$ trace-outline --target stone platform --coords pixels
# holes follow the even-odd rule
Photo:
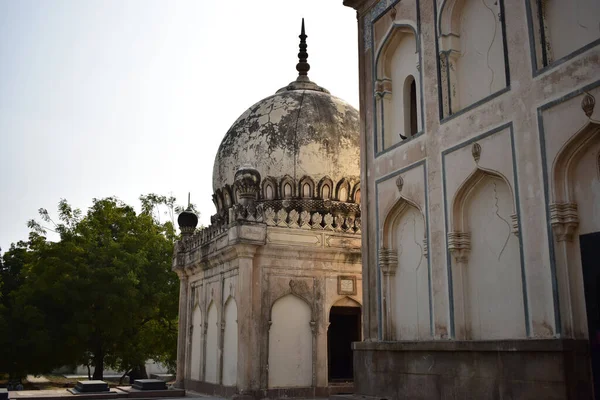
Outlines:
[[[186,396],[185,390],[181,389],[151,390],[143,390],[135,389],[130,386],[123,386],[111,389],[107,392],[98,392],[94,393],[78,392],[73,393],[67,389],[37,390],[13,391],[9,392],[9,396],[10,400],[20,399],[23,400],[93,400],[120,399],[133,398],[137,399],[150,398],[182,398]]]
[[[590,379],[589,344],[587,340],[553,339],[529,339],[525,340],[461,341],[439,340],[435,341],[361,342],[353,343],[354,357],[355,396],[337,398],[341,400],[361,399],[360,395],[369,396],[375,396],[379,399],[458,399],[465,400],[502,399],[523,400],[528,399],[561,400],[588,399],[592,398]]]

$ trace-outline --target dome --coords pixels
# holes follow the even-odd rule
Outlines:
[[[246,110],[231,126],[221,143],[216,156],[213,169],[213,200],[218,210],[214,220],[228,220],[227,210],[238,203],[253,208],[254,201],[260,201],[264,207],[298,207],[303,210],[343,210],[357,214],[360,199],[359,136],[359,115],[356,109],[344,101],[332,95],[325,89],[310,81],[307,75],[310,67],[307,61],[304,21],[302,25],[297,79],[279,90],[273,95],[263,99]]]
[[[324,91],[313,88],[301,89],[292,84],[277,93],[258,102],[241,115],[231,127],[222,141],[215,159],[213,174],[213,190],[216,191],[228,185],[233,185],[236,171],[243,165],[252,165],[263,178],[269,177],[280,178],[287,175],[296,181],[307,175],[316,182],[326,176],[336,182],[343,178],[359,178],[359,118],[358,111],[346,102]]]
[[[188,208],[180,213],[178,217],[178,224],[182,233],[186,234],[189,233],[193,233],[198,224],[198,218],[196,214],[192,210],[189,206]]]

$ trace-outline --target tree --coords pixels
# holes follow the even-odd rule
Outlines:
[[[134,209],[115,198],[95,199],[85,216],[62,199],[58,209],[59,220],[56,224],[45,209],[39,209],[42,220],[53,225],[52,230],[61,235],[58,242],[47,242],[44,236],[48,228],[35,221],[28,222],[32,232],[27,249],[20,276],[23,281],[10,291],[11,317],[23,325],[25,329],[40,328],[40,334],[28,334],[24,341],[31,344],[31,335],[43,345],[35,345],[37,360],[53,360],[46,363],[31,360],[26,372],[62,365],[82,364],[94,366],[94,379],[102,379],[105,365],[125,370],[140,369],[149,357],[173,366],[176,359],[177,315],[178,303],[178,280],[171,268],[173,245],[176,235],[172,221],[161,223],[156,216],[155,207],[162,204],[175,210],[175,198],[142,197],[142,212],[138,214]],[[6,253],[13,257],[24,252],[18,246]]]

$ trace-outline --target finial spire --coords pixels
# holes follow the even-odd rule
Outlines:
[[[191,204],[190,199],[190,192],[188,192],[188,209],[189,209]]]
[[[307,57],[308,57],[306,40],[307,36],[305,32],[304,18],[302,18],[301,34],[299,35],[300,41],[299,48],[300,50],[298,54],[299,60],[298,64],[297,64],[296,68],[299,73],[299,78],[304,76],[307,77],[307,73],[310,69],[310,66],[307,61]]]

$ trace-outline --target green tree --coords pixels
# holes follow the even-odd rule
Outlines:
[[[128,371],[142,369],[146,360],[151,358],[173,367],[176,359],[178,288],[177,276],[171,271],[173,241],[177,238],[172,220],[161,223],[156,212],[157,207],[164,206],[175,212],[175,199],[152,195],[156,197],[142,196],[142,212],[138,214],[134,209],[115,198],[94,199],[92,206],[85,215],[62,199],[58,208],[58,222],[53,221],[46,209],[39,209],[42,220],[61,236],[59,242],[48,242],[44,237],[48,228],[35,221],[28,222],[32,232],[29,244],[22,244],[6,252],[12,257],[25,254],[16,288],[9,290],[11,310],[3,313],[22,325],[29,332],[23,340],[25,346],[35,341],[35,357],[47,363],[26,359],[30,364],[23,369],[29,373],[61,365],[79,364],[92,365],[94,369],[93,379],[102,379],[104,368],[108,366]],[[39,328],[37,333],[30,331]]]

